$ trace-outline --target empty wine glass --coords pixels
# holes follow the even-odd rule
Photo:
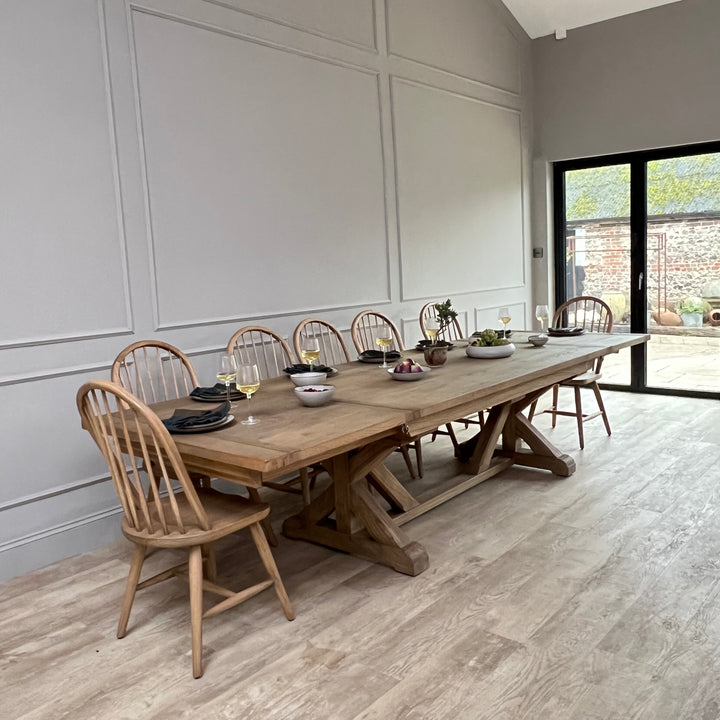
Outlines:
[[[220,358],[219,368],[216,374],[217,379],[225,384],[226,388],[227,401],[230,402],[230,383],[236,379],[237,364],[234,354],[223,354]]]
[[[387,369],[389,366],[386,360],[386,352],[393,342],[393,338],[391,330],[388,324],[383,324],[377,327],[375,340],[376,344],[382,349],[383,355],[383,362],[381,367]]]
[[[507,336],[507,326],[511,319],[510,311],[508,307],[500,307],[498,313],[498,317],[499,321],[503,324],[503,337]]]
[[[250,400],[252,395],[259,389],[260,379],[257,364],[238,364],[236,378],[236,385],[237,389],[245,394],[248,400],[248,418],[240,422],[244,425],[251,425],[256,424],[260,421],[253,417],[250,411]]]
[[[545,324],[548,320],[549,314],[549,310],[548,305],[542,304],[536,306],[535,311],[535,315],[537,319],[541,325],[541,332],[544,332],[544,328]]]
[[[318,359],[320,352],[319,339],[314,336],[307,336],[302,339],[300,351],[302,361],[309,365],[309,371],[312,372],[314,368],[314,362]]]

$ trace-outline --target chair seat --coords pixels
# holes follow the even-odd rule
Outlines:
[[[127,539],[142,545],[160,547],[183,547],[209,543],[215,540],[242,529],[252,523],[259,522],[268,516],[270,508],[268,504],[252,502],[240,496],[221,493],[209,488],[198,488],[197,493],[207,515],[211,529],[205,530],[196,523],[196,515],[184,493],[180,491],[174,495],[184,527],[182,532],[174,518],[169,497],[160,498],[168,529],[167,533],[161,529],[156,503],[148,502],[148,509],[153,523],[158,529],[153,535],[144,530],[135,530],[124,517],[121,530]]]
[[[575,376],[568,380],[563,381],[559,383],[561,386],[568,387],[580,387],[590,385],[598,381],[603,376],[599,373],[590,370],[582,374]]]

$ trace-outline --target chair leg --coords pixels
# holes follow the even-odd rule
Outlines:
[[[451,440],[454,450],[457,450],[458,446],[458,442],[451,423],[447,423],[446,426],[447,433]],[[420,476],[422,477],[422,472],[420,472]]]
[[[285,615],[288,620],[293,620],[295,616],[291,602],[288,596],[278,570],[271,551],[263,532],[259,529],[258,524],[254,522],[249,528],[261,559],[269,575],[273,580],[276,593],[283,609]]]
[[[117,632],[117,638],[123,638],[126,634],[128,622],[146,553],[146,547],[135,543],[129,574],[127,580],[126,585]]]
[[[190,549],[189,554],[189,568],[190,607],[192,638],[192,657],[193,677],[197,679],[203,675],[202,660],[202,592],[203,581],[202,570],[202,554],[201,547],[197,546]]]
[[[272,527],[268,515],[261,522],[264,531],[269,543],[274,547],[278,544],[276,536]],[[258,503],[262,502],[257,489],[248,487],[247,489],[250,499],[254,502]]]
[[[479,426],[482,430],[483,429],[485,424],[484,411],[479,411],[478,414],[478,418]]]
[[[205,577],[210,581],[215,582],[217,578],[217,568],[215,550],[212,544],[202,545],[202,552],[205,562]]]
[[[529,410],[528,417],[528,421],[531,422],[534,416],[536,409],[538,401],[537,399],[532,402],[532,403]]]
[[[601,394],[600,389],[596,382],[591,386],[595,395],[597,403],[602,415],[606,430],[608,436],[611,436],[611,430],[604,404]]]
[[[556,428],[557,416],[555,412],[558,408],[559,384],[554,384],[552,391],[553,395],[552,400],[552,428]]]
[[[416,460],[418,477],[421,478],[423,477],[423,462],[421,441],[419,437],[414,443],[414,447],[416,456]],[[454,438],[454,434],[450,425],[448,425],[452,437]]]
[[[583,423],[582,402],[581,398],[580,387],[574,387],[576,414],[578,429],[580,449],[584,449],[584,438]]]
[[[416,475],[414,470],[407,446],[408,445],[401,445],[399,448],[403,456],[409,472],[411,479],[416,479]]]

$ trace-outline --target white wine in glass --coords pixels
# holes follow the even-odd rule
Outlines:
[[[314,368],[314,362],[318,359],[320,352],[319,340],[314,336],[304,337],[301,343],[301,359],[309,365],[311,372]]]
[[[548,320],[549,314],[549,310],[548,306],[543,304],[544,305],[537,305],[535,309],[535,314],[537,319],[541,325],[541,332],[544,332],[545,324]]]
[[[439,330],[439,326],[437,318],[431,317],[426,320],[425,325],[425,333],[433,346],[436,344]]]
[[[382,349],[383,355],[383,364],[379,367],[387,369],[389,366],[386,360],[386,355],[387,349],[393,344],[393,337],[390,328],[386,323],[377,328],[376,333],[376,344]]]
[[[217,379],[225,384],[226,388],[227,401],[230,402],[230,383],[236,380],[236,376],[237,366],[235,356],[231,354],[223,354],[220,359],[220,362],[218,370],[216,374]]]
[[[252,395],[259,389],[260,381],[259,372],[256,364],[242,364],[237,367],[236,384],[237,389],[245,394],[248,400],[248,415],[247,419],[241,421],[241,424],[248,425],[256,424],[260,421],[253,417],[250,411],[250,400]]]
[[[511,318],[510,312],[508,307],[501,307],[498,312],[498,318],[503,325],[503,337],[505,337],[507,330],[507,326],[510,322]]]

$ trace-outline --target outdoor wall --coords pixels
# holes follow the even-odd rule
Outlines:
[[[674,309],[678,301],[688,296],[704,296],[707,285],[720,283],[720,218],[683,216],[674,218],[650,219],[648,223],[648,258],[647,287],[649,309],[653,311],[659,308]],[[584,293],[601,297],[606,294],[622,293],[626,298],[625,310],[629,311],[630,243],[627,220],[569,223],[568,233],[571,237],[576,226],[583,229]]]
[[[549,164],[555,161],[716,140],[720,139],[720,95],[717,91],[720,71],[720,43],[717,36],[720,23],[720,3],[716,0],[684,0],[589,26],[568,31],[566,39],[558,41],[551,35],[532,42],[535,93],[534,112],[535,126],[533,242],[552,252],[551,228],[548,204],[551,193],[547,180]],[[552,262],[536,261],[534,271],[537,287],[547,284]]]
[[[410,344],[419,337],[418,314],[425,301],[451,297],[464,329],[497,325],[497,307],[509,306],[518,327],[530,320],[529,197],[531,138],[529,39],[499,0],[145,0],[4,0],[0,5],[0,85],[4,89],[0,109],[0,220],[2,311],[0,315],[0,434],[4,456],[0,476],[0,580],[119,537],[119,508],[99,453],[79,424],[74,393],[87,378],[108,378],[110,363],[121,349],[137,339],[160,338],[189,353],[204,384],[214,382],[216,357],[234,331],[248,323],[264,323],[287,337],[301,318],[320,315],[347,332],[356,313],[371,306],[392,316]]]

